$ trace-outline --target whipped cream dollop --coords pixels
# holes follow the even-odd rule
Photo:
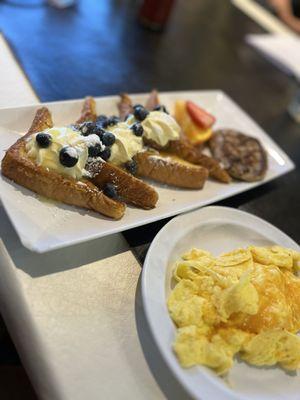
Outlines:
[[[142,138],[135,135],[126,122],[121,122],[109,129],[115,136],[115,142],[111,148],[111,155],[108,161],[116,165],[121,165],[129,161],[138,153],[143,150],[143,145]]]
[[[83,136],[77,131],[69,127],[55,127],[45,130],[42,132],[50,135],[51,139],[50,145],[45,148],[39,146],[36,140],[37,133],[30,136],[26,144],[26,150],[29,157],[35,160],[36,164],[43,167],[72,177],[75,179],[79,179],[83,176],[87,176],[88,172],[84,169],[88,159],[88,147],[98,145],[96,144],[103,146],[98,136],[96,135]],[[67,167],[61,164],[59,157],[61,149],[66,147],[68,148],[68,152],[71,157],[77,157],[78,159],[77,164],[71,167]]]
[[[141,123],[143,127],[144,131],[143,135],[146,139],[151,140],[163,147],[167,145],[169,141],[175,140],[179,139],[180,135],[180,127],[174,118],[170,115],[164,112],[160,111],[151,111],[145,119]],[[130,116],[126,122],[129,124],[136,122],[134,116]]]

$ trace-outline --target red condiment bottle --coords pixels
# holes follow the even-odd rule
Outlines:
[[[143,26],[155,31],[161,31],[165,26],[169,17],[174,4],[176,0],[144,0],[139,13],[139,20]]]

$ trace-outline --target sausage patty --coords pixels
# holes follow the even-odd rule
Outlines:
[[[258,139],[252,137],[231,129],[221,129],[214,132],[209,142],[210,149],[213,155],[218,161],[222,163],[224,167],[233,178],[249,182],[262,180],[264,178],[267,168],[267,156],[265,151]]]

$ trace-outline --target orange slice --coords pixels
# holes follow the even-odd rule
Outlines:
[[[186,106],[186,101],[179,100],[175,102],[175,114],[174,116],[176,120],[181,127],[183,132],[190,140],[194,144],[199,144],[209,140],[212,134],[212,130],[210,128],[204,129],[195,124],[187,111]]]

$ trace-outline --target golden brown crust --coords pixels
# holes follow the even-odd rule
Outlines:
[[[41,107],[41,108],[37,110],[32,123],[26,135],[27,136],[28,136],[33,133],[41,131],[45,129],[53,127],[53,123],[51,115],[49,110],[45,107]],[[25,137],[24,135],[23,138]]]
[[[188,161],[194,164],[203,166],[209,171],[209,175],[219,181],[223,183],[228,183],[232,180],[229,175],[225,169],[223,169],[217,160],[202,153],[200,149],[190,143],[188,140],[181,139],[176,141],[171,141],[169,142],[167,150],[173,154],[175,154]]]
[[[41,195],[64,203],[90,209],[116,219],[120,218],[124,215],[125,209],[125,205],[106,196],[93,184],[87,180],[77,181],[71,178],[65,177],[60,174],[36,165],[28,156],[25,148],[26,144],[26,140],[31,134],[53,126],[50,113],[46,108],[38,109],[31,127],[26,135],[20,138],[15,144],[10,147],[2,161],[2,174],[17,183]]]
[[[122,169],[108,162],[97,162],[88,167],[93,176],[92,181],[97,187],[102,188],[107,183],[112,183],[116,185],[118,194],[125,202],[146,209],[150,209],[155,207],[158,200],[158,195],[155,189],[151,186]],[[87,98],[84,103],[81,119],[84,123],[84,114],[92,103],[90,101],[91,98]],[[96,116],[95,108],[90,110],[90,113],[94,112]]]
[[[156,89],[153,89],[150,94],[146,102],[145,107],[147,110],[152,111],[155,107],[159,105],[159,101],[158,92]]]
[[[150,209],[154,208],[158,200],[158,195],[155,189],[146,183],[114,165],[104,162],[100,162],[96,168],[96,172],[92,171],[93,178],[91,180],[97,187],[102,188],[107,183],[112,183],[116,186],[118,195],[126,202],[145,209]]]
[[[96,104],[94,98],[90,96],[89,96],[87,97],[86,97],[84,102],[83,105],[80,118],[75,122],[78,123],[82,123],[86,121],[96,121],[97,116],[96,111]]]
[[[133,107],[132,102],[130,98],[127,93],[123,93],[121,94],[120,95],[120,100],[117,105],[118,106],[119,114],[121,120],[125,120],[126,116],[131,113],[133,112]]]
[[[209,173],[209,176],[215,179],[220,182],[225,183],[230,183],[232,180],[230,176],[226,170],[222,168],[218,161],[211,157],[204,154],[200,154],[199,157],[195,163],[195,164],[200,165],[208,169]]]
[[[201,149],[200,149],[196,147],[192,144],[190,142],[188,139],[181,139],[177,140],[169,141],[168,145],[167,150],[173,154],[175,154],[183,159],[192,163],[197,164],[197,159],[198,161],[200,154],[201,156]]]
[[[199,189],[203,188],[205,182],[208,174],[206,169],[189,163],[178,158],[165,154],[145,151],[137,154],[135,157],[138,167],[138,175],[144,177],[166,184],[178,187],[194,189]]]
[[[223,183],[228,183],[232,181],[229,175],[226,170],[222,168],[218,161],[213,158],[203,154],[200,149],[192,145],[188,140],[184,139],[180,139],[178,140],[170,141],[167,146],[163,148],[153,142],[148,140],[144,140],[145,144],[159,151],[161,151],[175,155],[180,158],[193,164],[201,166],[205,168],[209,171],[209,176]]]

